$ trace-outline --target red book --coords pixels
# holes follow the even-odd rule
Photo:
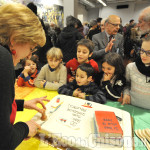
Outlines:
[[[123,134],[122,128],[121,127],[116,117],[114,112],[104,111],[95,111],[95,123],[97,130],[98,135],[99,133],[99,137],[104,137],[121,138]]]

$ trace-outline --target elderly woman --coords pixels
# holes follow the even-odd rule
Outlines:
[[[43,100],[48,101],[45,97],[35,99],[25,102],[21,100],[15,102],[14,97],[14,85],[15,81],[14,66],[22,59],[26,57],[30,57],[35,50],[37,46],[43,46],[45,43],[45,34],[39,20],[35,14],[25,6],[20,4],[8,4],[0,7],[0,149],[6,150],[10,149],[14,149],[21,143],[23,139],[34,136],[39,128],[41,127],[33,121],[29,121],[25,123],[23,122],[19,122],[13,125],[14,120],[15,118],[16,110],[23,110],[23,108],[34,109],[42,113],[42,109],[39,109],[35,104],[40,103],[44,109]]]

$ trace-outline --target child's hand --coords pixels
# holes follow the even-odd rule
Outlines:
[[[69,82],[71,82],[76,78],[74,77],[73,76],[69,78]]]
[[[104,76],[103,81],[106,81],[111,80],[112,76],[112,74],[108,74],[104,73]]]
[[[79,98],[84,99],[85,99],[85,93],[79,93],[78,96]]]
[[[117,101],[121,103],[123,102],[123,93],[121,93],[121,96]]]
[[[131,103],[131,99],[130,95],[127,95],[127,94],[123,96],[123,100],[122,105],[126,104],[130,104]]]
[[[78,87],[75,91],[74,89],[73,95],[74,97],[78,97],[78,94],[82,92],[79,90],[79,89]]]
[[[41,88],[43,88],[43,86],[46,81],[47,80],[43,80],[42,82],[41,80],[40,86],[41,84]]]
[[[21,72],[23,73],[26,78],[29,74],[30,68],[31,70],[30,66],[25,66],[23,71]]]
[[[31,69],[30,66],[25,66],[23,71],[24,73],[28,73]]]
[[[22,72],[26,78],[28,76],[31,69],[30,66],[25,66],[23,71]]]

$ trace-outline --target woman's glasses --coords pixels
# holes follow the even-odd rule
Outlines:
[[[33,53],[39,49],[39,46],[36,46],[36,47],[32,49],[31,47],[30,51],[32,53]]]
[[[150,57],[150,50],[145,51],[145,50],[141,48],[139,52],[140,54],[144,54],[145,52],[146,56]]]

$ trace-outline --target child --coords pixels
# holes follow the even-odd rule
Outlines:
[[[136,59],[136,61],[127,65],[126,70],[126,75],[127,85],[125,91],[124,89],[123,104],[130,104],[147,109],[150,109],[150,37],[147,37],[147,38],[143,40],[142,45],[140,52],[140,56]]]
[[[66,68],[62,63],[63,55],[60,49],[58,48],[52,47],[47,53],[47,58],[48,64],[44,65],[41,69],[41,70],[36,79],[34,83],[35,83],[35,86],[39,88],[43,88],[47,90],[56,90],[61,86],[64,84],[66,84],[67,76],[67,72]]]
[[[93,67],[89,64],[84,63],[84,64],[79,65],[77,69],[76,76],[76,80],[74,80],[66,85],[61,86],[58,90],[58,93],[81,98],[81,99],[85,99],[87,100],[96,102],[104,104],[105,102],[106,104],[106,98],[104,94],[98,87],[94,82],[90,82],[92,81],[92,76],[94,72],[94,71]]]
[[[105,94],[106,94],[106,98],[110,99],[111,100],[116,101],[120,98],[122,93],[125,86],[126,81],[124,76],[125,70],[125,69],[122,58],[119,54],[111,52],[108,52],[104,57],[102,63],[102,72],[98,75],[98,79],[95,80],[102,89]]]
[[[19,76],[17,81],[17,85],[20,86],[34,87],[34,81],[37,76],[39,72],[37,69],[38,65],[38,63],[37,59],[33,56],[29,59],[26,58],[22,61],[22,65],[24,69],[20,75]]]
[[[85,63],[92,64],[90,65],[94,68],[95,72],[95,73],[99,72],[98,64],[93,60],[94,59],[89,60],[89,57],[91,57],[93,53],[94,45],[92,41],[87,39],[83,39],[79,41],[77,45],[77,59],[75,58],[71,59],[73,60],[68,61],[66,65],[67,69],[67,78],[68,82],[72,82],[75,78],[76,71],[79,65]]]

